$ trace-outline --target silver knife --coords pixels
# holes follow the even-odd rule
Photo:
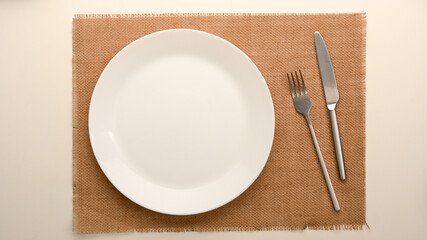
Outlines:
[[[336,156],[339,173],[341,180],[346,180],[346,175],[345,166],[342,147],[340,135],[337,118],[335,110],[337,104],[339,99],[339,95],[336,81],[334,71],[329,53],[326,45],[323,38],[319,32],[315,32],[315,44],[319,68],[326,100],[327,106],[329,110],[330,114],[330,119],[331,123]]]

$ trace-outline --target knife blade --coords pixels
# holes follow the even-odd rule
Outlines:
[[[315,45],[319,68],[323,86],[326,101],[330,114],[331,125],[333,136],[334,143],[335,147],[335,151],[337,162],[340,177],[341,181],[346,179],[346,173],[343,152],[338,123],[335,109],[339,99],[339,95],[333,67],[329,52],[325,42],[322,36],[319,32],[315,32],[314,36],[315,38]]]

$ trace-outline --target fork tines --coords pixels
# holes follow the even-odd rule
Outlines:
[[[301,86],[297,71],[295,71],[295,77],[294,76],[293,72],[291,72],[291,78],[290,79],[289,74],[288,72],[287,75],[287,76],[291,92],[292,96],[292,97],[299,96],[305,94],[307,94],[306,86],[305,85],[301,71],[300,69],[299,72],[302,84],[302,88]],[[292,78],[292,82],[291,84],[291,79]],[[296,80],[296,82],[295,82],[295,78],[297,79]],[[296,83],[297,82],[297,85]]]

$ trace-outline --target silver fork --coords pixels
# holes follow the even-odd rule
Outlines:
[[[287,73],[287,76],[294,104],[296,111],[305,116],[307,123],[309,127],[316,150],[321,167],[327,186],[333,206],[335,211],[339,211],[340,207],[328,173],[326,166],[323,159],[317,139],[310,119],[310,111],[312,106],[302,75],[301,70],[299,70],[301,80],[302,84],[300,82],[297,72],[295,71],[295,79],[293,73],[291,71],[291,78],[289,77],[289,73]],[[290,81],[292,77],[292,82]],[[296,77],[296,83],[295,81]]]

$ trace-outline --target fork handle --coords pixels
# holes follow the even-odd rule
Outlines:
[[[330,112],[330,117],[333,136],[333,137],[335,148],[337,163],[338,168],[341,181],[342,180],[346,180],[346,175],[344,159],[343,154],[342,145],[341,141],[339,128],[335,109],[329,110]]]
[[[306,118],[310,130],[317,154],[321,167],[324,177],[330,196],[333,206],[335,211],[339,211],[340,207],[333,187],[322,155],[313,127],[311,121],[309,117]]]

